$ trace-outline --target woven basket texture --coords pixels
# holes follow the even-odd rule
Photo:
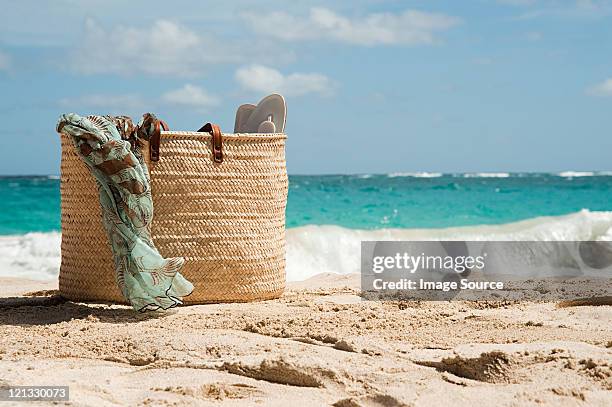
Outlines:
[[[156,163],[148,162],[154,207],[152,237],[160,253],[165,257],[185,256],[186,263],[181,273],[196,286],[194,292],[184,299],[185,303],[240,302],[277,298],[282,294],[285,284],[285,212],[288,184],[285,162],[285,134],[223,134],[223,163],[215,163],[212,158],[211,136],[207,133],[169,131],[161,133],[160,158]],[[102,225],[97,188],[93,176],[77,155],[69,136],[61,135],[62,151],[61,170],[62,256],[59,283],[60,294],[71,300],[86,301],[125,302],[115,282],[112,254]]]

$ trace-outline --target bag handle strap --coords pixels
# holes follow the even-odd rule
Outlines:
[[[159,155],[161,134],[161,130],[168,131],[169,128],[166,122],[162,120],[157,120],[155,123],[155,128],[152,134],[149,139],[149,145],[150,161],[155,162],[159,161]]]
[[[200,132],[207,132],[211,134],[212,138],[212,146],[213,158],[214,162],[219,163],[223,163],[223,151],[222,134],[219,126],[215,124],[208,122],[197,131]]]

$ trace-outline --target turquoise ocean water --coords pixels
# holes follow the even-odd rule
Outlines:
[[[336,225],[354,229],[411,228],[442,228],[446,227],[505,223],[537,217],[563,215],[586,209],[590,211],[612,211],[612,173],[567,173],[557,174],[426,174],[291,176],[286,224],[290,228],[307,225]],[[39,232],[60,231],[60,210],[59,179],[55,177],[42,176],[38,177],[0,177],[0,235],[16,235],[34,231]]]

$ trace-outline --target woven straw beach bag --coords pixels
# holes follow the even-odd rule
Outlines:
[[[217,126],[208,124],[197,132],[157,131],[144,151],[149,168],[154,208],[152,237],[161,255],[165,257],[183,256],[187,261],[181,273],[195,285],[194,293],[184,299],[184,303],[241,302],[277,298],[282,294],[285,284],[285,212],[288,184],[285,160],[285,134],[222,134]],[[61,168],[61,214],[62,234],[59,288],[62,296],[77,301],[125,302],[115,281],[112,255],[102,223],[97,189],[94,178],[76,153],[69,137],[61,134],[62,153]]]

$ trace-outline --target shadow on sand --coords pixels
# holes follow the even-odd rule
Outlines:
[[[55,324],[76,319],[94,318],[104,323],[123,323],[138,322],[153,319],[162,318],[172,313],[164,312],[154,312],[140,313],[127,306],[113,306],[99,303],[91,304],[72,302],[62,297],[55,291],[42,291],[24,296],[0,298],[0,325],[8,325],[23,326]]]

